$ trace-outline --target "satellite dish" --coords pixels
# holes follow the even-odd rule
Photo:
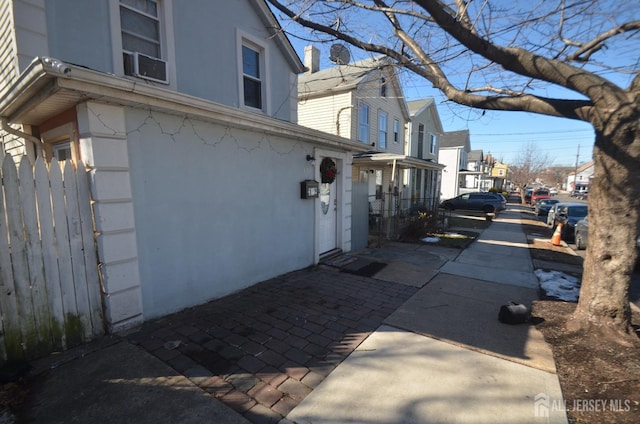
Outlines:
[[[338,44],[333,44],[330,49],[330,60],[335,63],[339,65],[345,65],[349,63],[350,59],[350,54],[348,50],[344,45]]]

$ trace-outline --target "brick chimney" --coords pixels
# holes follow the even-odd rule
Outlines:
[[[311,45],[309,45],[304,48],[304,64],[307,69],[306,74],[310,74],[319,71],[320,53],[319,49]]]

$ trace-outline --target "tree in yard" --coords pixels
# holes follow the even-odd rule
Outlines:
[[[528,143],[517,155],[513,163],[509,167],[509,179],[518,189],[521,195],[521,202],[525,204],[525,189],[540,176],[541,172],[547,167],[550,162],[548,154],[538,149],[534,143]]]
[[[640,229],[640,78],[639,70],[640,3],[603,0],[553,0],[530,3],[522,1],[420,0],[386,2],[382,0],[268,0],[282,15],[282,19],[296,22],[318,36],[324,34],[331,40],[340,40],[357,48],[389,57],[399,66],[427,80],[454,103],[484,110],[521,111],[588,122],[593,126],[595,137],[593,152],[595,179],[589,192],[590,239],[585,262],[580,300],[572,319],[573,329],[597,330],[620,341],[632,341],[630,327],[629,284],[636,256],[636,242]]]
[[[575,166],[552,166],[543,170],[541,174],[543,179],[547,186],[555,187],[559,188],[565,184],[567,180],[569,174],[575,171]]]

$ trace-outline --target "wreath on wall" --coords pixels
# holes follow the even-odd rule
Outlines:
[[[330,158],[324,158],[321,163],[320,166],[321,182],[324,183],[329,183],[329,184],[333,183],[337,175],[337,168],[335,162]]]

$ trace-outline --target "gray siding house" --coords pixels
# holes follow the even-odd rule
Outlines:
[[[1,1],[0,14],[2,49],[0,72],[4,82],[0,94],[1,154],[72,162],[89,170],[101,286],[107,324],[114,331],[231,293],[260,281],[317,263],[324,252],[351,250],[351,217],[352,153],[370,149],[357,141],[297,125],[297,75],[305,69],[264,0],[219,2],[174,0],[27,0]],[[301,182],[321,181],[320,163],[328,158],[337,170],[333,180],[324,184],[324,198],[301,194]],[[327,196],[337,200],[330,213],[326,213]]]

